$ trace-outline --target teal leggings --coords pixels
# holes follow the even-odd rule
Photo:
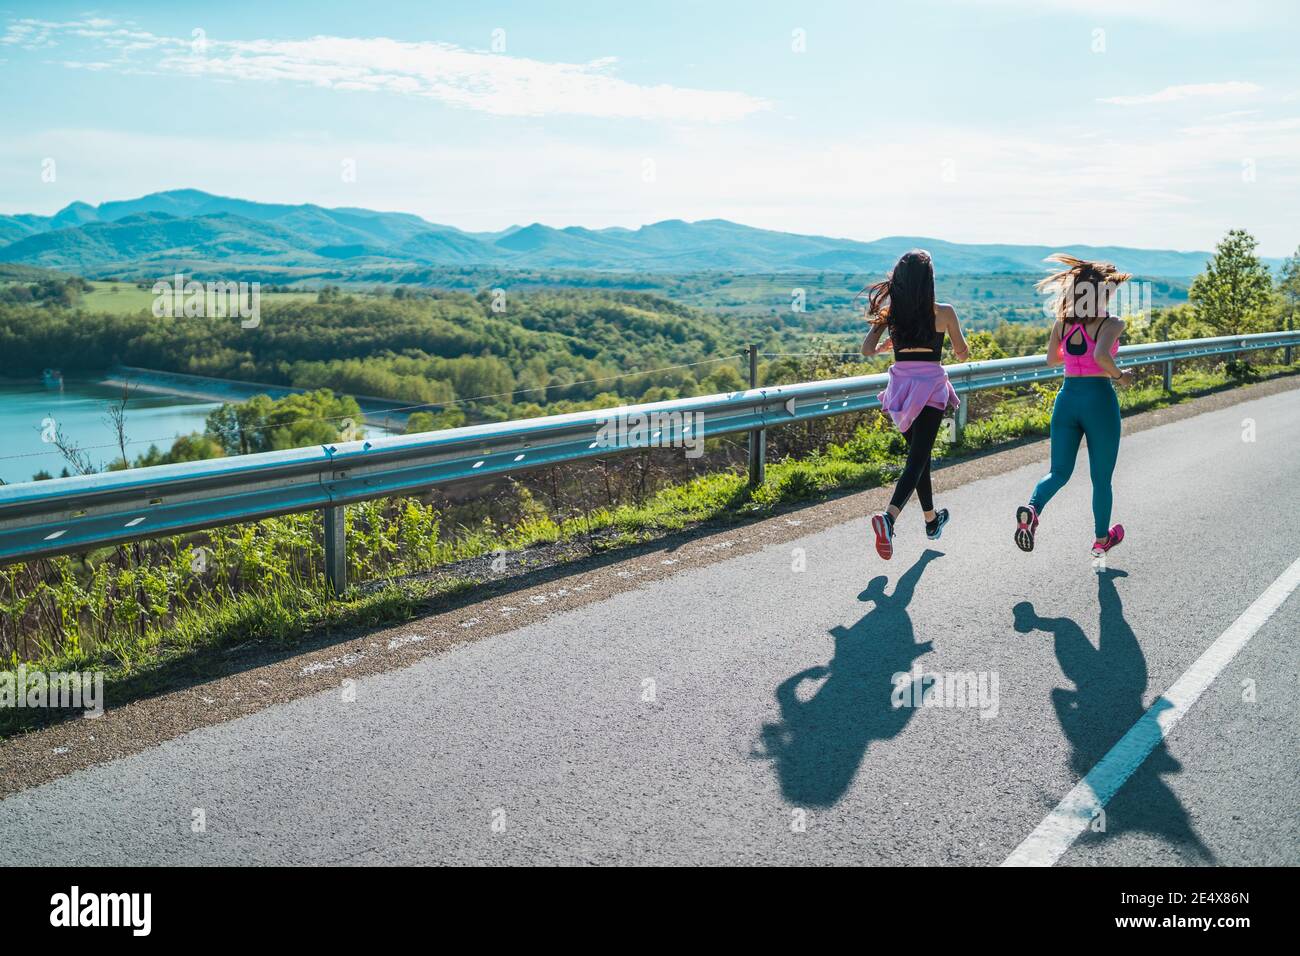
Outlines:
[[[1038,482],[1029,503],[1040,514],[1053,496],[1067,483],[1074,469],[1081,440],[1086,436],[1093,493],[1092,504],[1096,538],[1103,539],[1108,533],[1113,500],[1111,480],[1117,459],[1121,430],[1121,419],[1119,403],[1110,380],[1102,377],[1067,376],[1055,400],[1051,421],[1051,470]]]

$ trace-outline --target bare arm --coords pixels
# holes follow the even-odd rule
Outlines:
[[[1058,319],[1052,325],[1046,349],[1046,362],[1048,366],[1057,366],[1063,364],[1064,359],[1061,346],[1062,322]]]
[[[964,337],[959,320],[952,306],[942,303],[938,308],[939,314],[940,329],[948,333],[952,341],[954,355],[959,362],[966,362],[970,356],[969,346]]]
[[[1093,356],[1098,366],[1122,386],[1131,385],[1133,378],[1133,373],[1127,370],[1121,371],[1114,361],[1111,350],[1124,328],[1124,322],[1117,318],[1112,317],[1104,322],[1098,333]]]
[[[887,329],[886,323],[882,323],[873,326],[863,342],[861,351],[863,355],[869,357],[893,347],[887,338],[882,344],[881,339]]]

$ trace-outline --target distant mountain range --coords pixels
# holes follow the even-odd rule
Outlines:
[[[536,223],[492,233],[470,232],[426,221],[415,215],[362,209],[259,203],[186,189],[156,193],[136,199],[91,205],[76,201],[52,216],[0,215],[0,261],[72,272],[89,277],[149,277],[175,270],[218,272],[222,269],[288,275],[367,273],[418,266],[452,266],[669,273],[712,272],[811,272],[878,273],[890,268],[900,253],[917,246],[930,250],[940,271],[952,274],[1042,272],[1044,256],[1061,249],[1084,257],[1112,261],[1129,271],[1145,276],[1189,277],[1202,272],[1209,253],[1112,247],[964,244],[923,237],[889,237],[867,242],[762,230],[719,219],[691,222],[668,220],[636,228],[556,228]]]

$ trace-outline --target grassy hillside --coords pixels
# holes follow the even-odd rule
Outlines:
[[[875,275],[844,273],[793,274],[697,273],[674,275],[593,272],[581,270],[510,270],[476,267],[432,267],[420,269],[376,270],[355,276],[342,287],[355,296],[390,295],[399,288],[416,294],[433,290],[474,294],[483,289],[502,288],[511,294],[612,292],[649,293],[699,310],[720,313],[751,337],[772,333],[783,336],[851,334],[862,328],[860,310],[852,307],[855,294]],[[1041,273],[941,275],[937,283],[938,299],[954,304],[967,327],[990,330],[1003,322],[1042,322],[1042,298],[1033,287]],[[150,308],[152,295],[138,283],[96,280],[93,292],[82,297],[85,310],[122,314]],[[236,277],[263,282],[263,302],[315,301],[321,281],[270,269],[269,275],[242,275]],[[1140,277],[1152,290],[1152,305],[1161,309],[1186,303],[1188,283],[1176,278]],[[803,312],[794,311],[794,293],[803,289]],[[46,276],[53,273],[20,266],[2,267]],[[197,272],[197,278],[214,278],[222,274],[217,270]],[[340,273],[329,273],[330,281],[346,278]]]
[[[91,281],[92,291],[83,294],[79,304],[85,311],[110,315],[126,315],[150,311],[155,298],[150,287],[142,288],[139,284],[109,281]],[[316,293],[306,292],[270,292],[262,291],[260,300],[264,305],[294,302],[311,302],[317,299]]]
[[[561,289],[649,292],[688,306],[722,314],[750,329],[767,329],[783,335],[850,334],[862,329],[861,302],[853,309],[854,296],[867,284],[885,273],[757,273],[711,272],[661,275],[649,273],[595,272],[580,270],[519,270],[432,267],[412,270],[374,271],[357,276],[361,287],[412,285],[467,290],[498,287],[526,292]],[[988,330],[1004,322],[1043,323],[1042,297],[1033,287],[1043,272],[964,274],[940,273],[935,290],[940,300],[954,304],[967,327]],[[1151,304],[1159,309],[1186,303],[1188,282],[1177,278],[1138,277],[1151,285]],[[802,312],[794,309],[797,290],[802,290]]]

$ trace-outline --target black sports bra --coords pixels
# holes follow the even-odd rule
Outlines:
[[[897,341],[893,343],[894,358],[895,362],[916,361],[924,361],[937,362],[941,361],[945,332],[936,330],[935,336],[929,344],[915,343],[907,343],[900,345]],[[925,347],[926,351],[900,351],[900,348],[907,349]]]

